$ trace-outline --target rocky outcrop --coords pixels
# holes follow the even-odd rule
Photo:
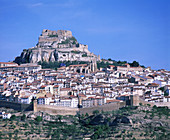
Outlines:
[[[103,114],[99,114],[97,115],[92,115],[82,120],[81,121],[82,124],[85,125],[106,125],[113,126],[117,126],[121,124],[133,125],[132,120],[126,116],[121,115],[119,116],[114,117],[112,116],[108,116]]]
[[[129,124],[132,125],[132,122],[128,117],[124,116],[118,116],[113,120],[114,121],[110,123],[110,126],[116,126],[121,123],[125,124]]]
[[[72,32],[71,31],[63,30],[53,31],[44,29],[42,32],[42,33],[39,38],[39,40],[36,46],[32,48],[26,49],[24,49],[20,56],[15,58],[14,62],[19,63],[36,63],[40,61],[47,61],[45,62],[53,61],[51,62],[58,61],[86,61],[90,62],[92,61],[96,61],[100,60],[100,57],[90,52],[87,45],[79,44],[74,36],[72,36]]]

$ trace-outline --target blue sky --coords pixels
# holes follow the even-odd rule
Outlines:
[[[89,50],[96,54],[101,56],[101,58],[111,58],[114,60],[119,60],[131,62],[135,60],[146,66],[150,66],[154,69],[160,69],[162,68],[170,70],[170,0],[0,0],[0,61],[11,61],[23,51],[21,50],[35,46],[42,31],[42,29],[59,30],[59,29],[70,30],[80,43],[86,44],[89,46]]]

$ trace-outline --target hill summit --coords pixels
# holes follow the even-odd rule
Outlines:
[[[88,50],[88,45],[86,45],[78,43],[77,39],[73,36],[71,31],[65,30],[52,31],[47,29],[44,29],[39,37],[38,44],[37,42],[36,46],[28,49],[24,49],[20,56],[16,57],[14,61],[15,62],[20,64],[21,63],[35,63],[44,61],[48,62],[61,61],[82,61],[91,62],[91,61],[95,62],[100,60],[100,57],[92,53]]]

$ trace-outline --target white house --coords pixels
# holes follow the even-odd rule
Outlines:
[[[32,95],[27,95],[29,96],[24,96],[20,98],[20,102],[24,104],[30,104],[32,100],[33,95],[32,97]]]
[[[144,92],[145,91],[141,88],[133,88],[133,94],[139,94],[137,95],[142,96]]]
[[[116,78],[114,76],[110,76],[109,78],[108,76],[108,82],[111,83],[115,83],[116,82]]]
[[[97,71],[95,74],[95,76],[104,76],[105,74],[105,72],[103,71]]]
[[[170,95],[170,85],[166,85],[164,89],[166,92],[167,93]]]
[[[39,97],[37,100],[38,105],[39,104],[42,104],[49,105],[52,100],[51,97]]]
[[[160,80],[156,80],[152,82],[158,84],[159,84],[160,87],[164,87],[166,85],[166,81]]]
[[[75,96],[71,96],[72,100],[71,101],[71,107],[75,108],[78,107],[78,98]]]
[[[5,119],[10,119],[11,118],[11,114],[9,113],[4,113],[3,115],[2,113],[2,118]]]
[[[64,98],[66,99],[61,99],[57,101],[56,102],[56,106],[70,107],[71,107],[71,99],[69,98]]]
[[[54,94],[53,86],[51,85],[49,85],[45,87],[45,91],[48,93]]]
[[[83,100],[82,101],[82,107],[85,108],[91,107],[94,106],[94,99],[93,101],[90,97],[89,99]]]
[[[163,98],[163,102],[170,102],[170,96],[164,96]]]

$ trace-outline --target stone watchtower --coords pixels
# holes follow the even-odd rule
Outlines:
[[[58,36],[71,37],[72,37],[72,32],[67,30],[58,30],[57,33]]]
[[[82,108],[82,97],[78,95],[78,108]]]
[[[138,106],[140,102],[139,97],[139,95],[130,95],[130,102],[131,106]]]
[[[33,101],[33,111],[36,112],[37,112],[37,100],[35,98]]]

